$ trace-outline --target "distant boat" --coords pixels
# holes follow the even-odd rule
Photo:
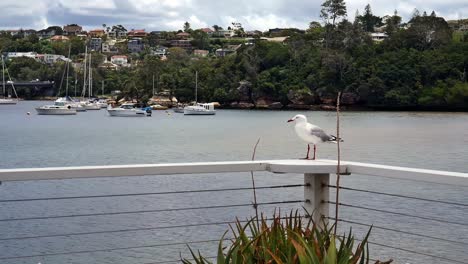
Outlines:
[[[39,107],[35,108],[39,116],[40,115],[76,115],[77,113],[76,109],[72,108],[71,106],[61,102],[57,102],[53,105],[46,105]]]
[[[112,106],[108,106],[107,110],[110,116],[129,117],[139,117],[150,116],[151,114],[151,110],[142,109],[137,107],[136,104],[132,103],[125,103],[120,106],[115,108],[112,108]]]
[[[80,104],[74,101],[68,94],[68,89],[69,67],[69,60],[67,60],[66,66],[64,74],[66,73],[66,96],[57,99],[54,103],[54,105],[46,105],[39,107],[35,108],[39,116],[40,115],[76,115],[78,111],[86,111],[80,105]],[[69,50],[68,57],[70,57],[71,46],[69,46]],[[59,88],[61,89],[62,82]],[[62,81],[63,83],[63,76]]]
[[[198,103],[197,100],[198,79],[198,72],[196,72],[196,76],[195,77],[196,81],[195,90],[195,101],[194,105],[192,105],[184,107],[184,115],[215,115],[216,113],[213,103]]]
[[[6,71],[4,59],[2,54],[1,56],[2,64],[2,80],[3,94],[3,98],[0,98],[0,105],[14,105],[16,104],[18,100],[15,100],[5,96],[6,95],[5,78],[5,71]],[[13,85],[14,84],[11,84],[13,88],[14,93],[16,94],[16,91]]]
[[[216,112],[214,108],[214,104],[212,103],[196,103],[195,105],[187,106],[184,109],[184,115],[214,115],[217,113]]]
[[[79,102],[77,102],[70,97],[69,96],[65,96],[65,97],[58,98],[55,102],[56,104],[59,103],[64,103],[65,105],[69,105],[78,112],[86,112],[86,108],[82,106]]]
[[[155,105],[151,105],[152,110],[167,110],[168,108],[167,106],[163,106],[159,104],[153,104]]]

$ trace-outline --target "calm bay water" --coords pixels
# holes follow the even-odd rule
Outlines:
[[[0,168],[16,168],[203,161],[248,160],[257,139],[261,138],[256,159],[284,159],[304,157],[307,146],[295,136],[292,126],[285,121],[299,112],[306,114],[310,121],[331,132],[335,130],[335,113],[311,111],[253,111],[219,110],[216,116],[192,116],[156,111],[149,118],[129,118],[109,117],[105,110],[87,112],[72,116],[38,116],[33,108],[45,103],[35,101],[0,107]],[[184,244],[166,248],[154,247],[64,255],[58,253],[162,244],[176,241],[218,239],[227,227],[222,225],[199,228],[184,228],[17,240],[1,240],[5,238],[136,228],[147,228],[179,224],[230,221],[237,216],[245,218],[253,213],[248,207],[228,209],[192,210],[174,212],[18,221],[0,221],[0,258],[0,263],[146,263],[176,259],[180,251],[188,252]],[[468,113],[360,112],[343,112],[342,117],[342,159],[346,160],[464,172],[468,172]],[[442,219],[461,224],[450,224],[379,213],[358,209],[342,208],[342,218],[462,242],[457,244],[376,229],[372,233],[372,241],[396,247],[409,248],[424,253],[468,262],[468,213],[465,207],[439,204],[346,191],[342,191],[342,201],[351,204]],[[249,174],[222,174],[218,175],[189,175],[146,177],[3,183],[0,187],[0,200],[9,199],[149,192],[249,186]],[[253,196],[248,190],[211,194],[188,194],[7,203],[0,203],[0,219],[102,212],[112,212],[249,203]],[[467,188],[463,187],[354,175],[343,180],[343,186],[463,203],[468,201]],[[399,263],[452,263],[447,261],[373,245],[371,249],[375,258],[394,258]],[[259,190],[260,201],[288,201],[302,198],[302,189]],[[257,173],[256,178],[259,186],[302,183],[302,175],[274,175]],[[336,147],[330,144],[318,146],[318,158],[335,159]],[[212,255],[217,243],[192,245],[205,251],[208,256]],[[1,260],[5,257],[39,255],[47,253],[57,253],[57,255],[21,259]],[[362,237],[366,227],[352,225],[358,237]],[[271,213],[275,206],[263,206],[263,211]],[[300,208],[300,204],[289,204],[281,208]],[[344,231],[350,225],[342,224]]]

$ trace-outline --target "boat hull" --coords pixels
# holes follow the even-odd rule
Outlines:
[[[17,101],[16,100],[6,99],[0,99],[0,105],[13,105],[17,104]]]
[[[107,109],[108,112],[110,116],[125,117],[144,117],[148,114],[145,111],[141,110],[132,110],[134,109],[129,110],[111,109]]]
[[[184,109],[183,113],[185,114],[183,115],[215,115],[216,113],[216,111],[212,110],[206,110],[188,109]]]
[[[76,115],[77,113],[76,109],[70,108],[42,108],[38,107],[40,108],[35,108],[37,112],[38,115]]]
[[[101,108],[99,105],[95,104],[88,104],[84,106],[86,110],[100,110]]]

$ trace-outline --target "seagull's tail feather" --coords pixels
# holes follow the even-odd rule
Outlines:
[[[330,139],[328,141],[332,143],[337,143],[338,139],[340,142],[344,142],[343,139],[339,138],[339,139],[335,136],[334,135],[330,135]]]

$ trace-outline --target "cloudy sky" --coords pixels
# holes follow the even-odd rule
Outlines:
[[[0,8],[2,15],[0,19],[0,28],[5,29],[29,28],[40,29],[53,25],[61,26],[71,23],[81,24],[87,30],[102,27],[103,23],[108,25],[123,24],[127,29],[166,30],[174,30],[181,29],[184,22],[188,21],[194,28],[209,27],[215,24],[226,28],[233,22],[240,22],[246,30],[258,29],[262,30],[278,27],[288,27],[307,28],[309,21],[319,20],[320,5],[324,0],[92,0],[0,0]],[[429,14],[433,9],[440,16],[450,19],[468,18],[468,0],[373,0],[369,1],[347,0],[348,15],[351,20],[358,9],[362,12],[365,4],[370,3],[374,14],[381,16],[392,13],[396,9],[405,20],[409,18],[416,7],[422,13],[425,9]]]

